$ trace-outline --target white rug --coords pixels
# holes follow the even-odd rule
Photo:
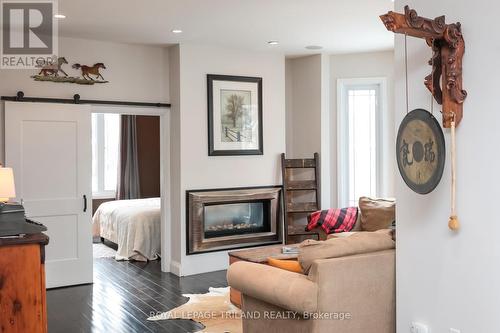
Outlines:
[[[117,251],[112,248],[109,247],[102,243],[94,243],[93,246],[93,257],[96,258],[105,258],[110,257],[114,258],[117,252]]]
[[[242,333],[241,310],[235,306],[230,301],[229,287],[225,288],[209,288],[209,292],[204,294],[183,294],[184,297],[189,297],[189,301],[181,306],[153,317],[148,318],[149,321],[167,320],[176,319],[189,319],[203,324],[206,327],[197,332],[210,333]]]

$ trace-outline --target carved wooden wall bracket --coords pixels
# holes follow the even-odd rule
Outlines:
[[[430,19],[418,16],[416,11],[405,5],[405,14],[396,13],[391,11],[386,14],[379,16],[388,30],[397,33],[405,34],[409,36],[425,39],[427,43],[433,50],[433,55],[429,63],[432,67],[432,73],[425,78],[425,84],[434,97],[438,104],[442,105],[443,127],[450,128],[453,117],[457,127],[463,117],[463,103],[467,95],[466,91],[462,89],[462,60],[465,49],[465,45],[461,30],[461,23],[445,24],[445,16],[441,16],[434,19]]]

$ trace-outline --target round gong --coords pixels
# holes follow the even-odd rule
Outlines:
[[[396,144],[397,161],[399,170],[406,184],[414,191],[420,194],[427,194],[434,190],[439,183],[441,179],[443,172],[445,160],[445,144],[443,132],[439,123],[433,115],[427,111],[422,109],[415,109],[407,114],[399,127]]]

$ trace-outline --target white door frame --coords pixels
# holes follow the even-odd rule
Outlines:
[[[162,107],[145,107],[123,106],[91,105],[91,113],[109,113],[129,115],[160,116],[160,183],[161,205],[161,268],[163,272],[170,272],[171,252],[170,248],[171,240],[171,218],[170,197],[171,199],[170,162],[170,108]]]

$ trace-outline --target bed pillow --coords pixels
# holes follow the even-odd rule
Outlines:
[[[390,228],[395,219],[395,208],[396,204],[395,200],[364,197],[359,198],[360,219],[362,231],[373,231]]]

